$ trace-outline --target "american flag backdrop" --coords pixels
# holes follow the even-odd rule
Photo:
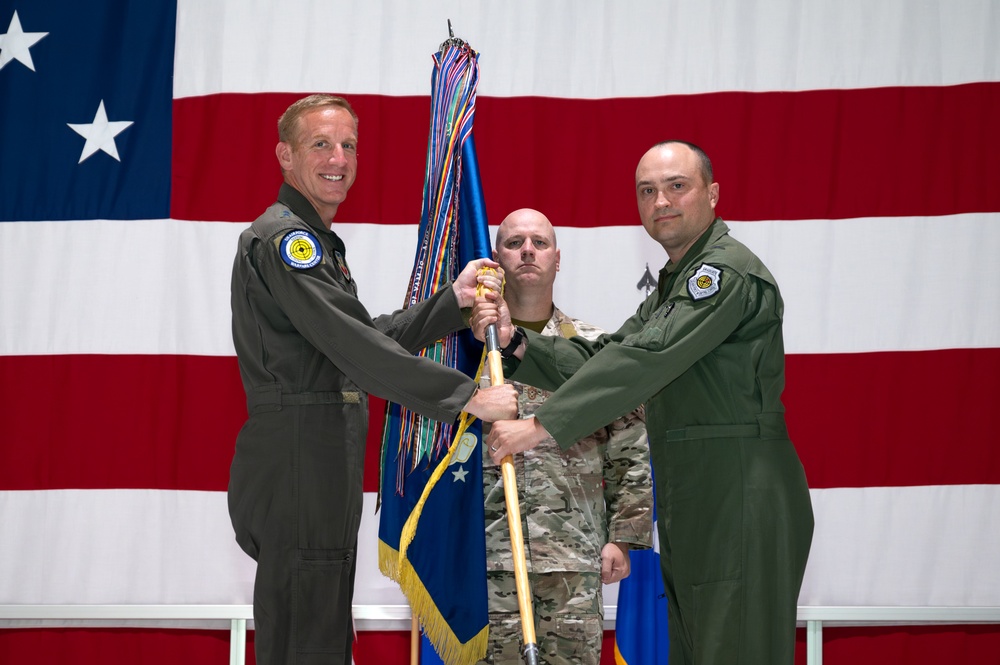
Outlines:
[[[1000,5],[994,0],[562,0],[551,1],[255,0],[0,0],[0,603],[250,603],[253,566],[233,542],[224,499],[235,436],[246,414],[230,333],[229,278],[238,233],[273,201],[281,178],[274,154],[277,117],[293,100],[315,91],[344,94],[360,114],[358,179],[335,221],[364,302],[373,314],[400,308],[416,245],[428,132],[430,55],[447,36],[447,21],[482,54],[475,136],[489,220],[495,225],[513,208],[535,207],[554,220],[563,259],[554,299],[562,310],[612,331],[639,306],[646,269],[655,275],[667,257],[638,224],[633,178],[636,161],[651,144],[671,137],[694,141],[712,156],[721,191],[718,212],[773,271],[785,296],[788,423],[811,485],[818,527],[799,605],[1000,605],[1000,163]],[[229,651],[223,640],[187,631],[41,631],[0,629],[0,662],[202,662]],[[1000,662],[1000,627],[827,630],[826,663]],[[396,586],[377,572],[375,499],[381,404],[373,406],[366,484],[373,509],[366,510],[356,604],[402,603]],[[362,638],[357,663],[406,662],[405,652],[368,661]]]

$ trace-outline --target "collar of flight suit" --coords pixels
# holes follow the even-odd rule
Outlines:
[[[277,198],[278,202],[290,209],[292,213],[301,219],[314,230],[332,237],[335,246],[342,254],[346,254],[346,247],[342,239],[331,229],[327,228],[310,202],[296,189],[287,183],[282,183]]]

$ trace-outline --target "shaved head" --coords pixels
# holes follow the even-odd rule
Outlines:
[[[546,319],[551,315],[553,285],[559,268],[560,252],[557,248],[554,227],[546,216],[537,210],[523,208],[510,213],[499,226],[496,237],[494,257],[504,271],[506,283],[505,296],[512,316],[517,319],[534,321]]]
[[[542,213],[536,210],[529,208],[523,208],[514,211],[507,215],[498,228],[495,243],[495,248],[500,248],[506,235],[510,234],[510,229],[525,224],[532,224],[540,230],[545,229],[550,237],[553,248],[557,247],[554,228],[548,218]]]

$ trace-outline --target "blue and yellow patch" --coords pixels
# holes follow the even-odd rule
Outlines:
[[[282,259],[288,266],[297,269],[307,269],[316,266],[322,259],[322,248],[317,238],[308,231],[299,229],[291,231],[282,238],[279,245],[279,252]]]

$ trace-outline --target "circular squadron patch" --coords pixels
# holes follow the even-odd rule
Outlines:
[[[720,288],[721,270],[707,264],[703,264],[692,277],[687,282],[689,293],[694,301],[707,298],[718,292]]]
[[[297,269],[305,269],[312,268],[322,260],[322,249],[318,239],[306,230],[295,230],[286,234],[282,239],[279,246],[279,250],[282,260],[291,267]]]

